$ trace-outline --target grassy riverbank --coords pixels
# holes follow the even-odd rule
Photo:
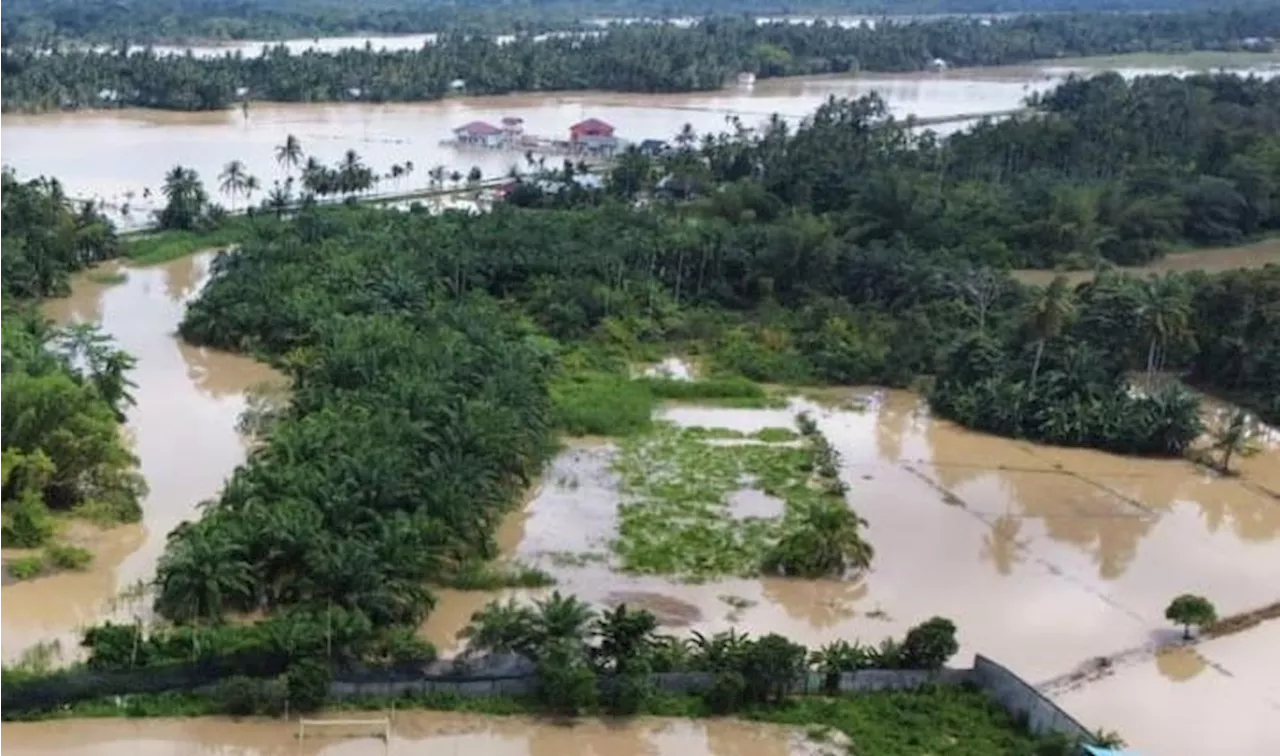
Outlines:
[[[227,218],[214,228],[200,231],[176,230],[153,230],[123,237],[123,256],[136,265],[154,265],[167,262],[213,248],[225,247],[240,243],[251,233],[254,219],[245,216]]]
[[[905,756],[919,754],[1052,754],[1057,741],[1032,736],[981,692],[960,688],[926,688],[915,691],[878,692],[838,698],[800,698],[775,706],[749,709],[738,714],[739,718],[802,728],[813,741],[847,742],[858,752],[887,756]],[[185,717],[222,714],[209,697],[190,694],[131,695],[123,703],[113,698],[82,702],[42,717],[47,720],[92,717]],[[331,707],[335,711],[379,711],[415,709],[471,713],[495,716],[537,716],[541,713],[535,701],[511,697],[469,698],[446,695],[356,699]],[[642,714],[668,717],[705,718],[711,716],[702,698],[690,696],[655,696]]]

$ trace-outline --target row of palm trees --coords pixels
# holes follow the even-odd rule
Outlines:
[[[300,180],[304,193],[319,197],[335,195],[351,196],[371,190],[381,179],[399,182],[415,173],[415,163],[410,160],[393,164],[385,174],[379,174],[365,164],[354,149],[348,149],[336,167],[325,166],[313,155],[307,156],[298,137],[289,133],[283,142],[275,148],[275,160],[288,174],[284,182],[276,181],[266,195],[264,206],[279,215],[295,203],[294,186]],[[230,198],[233,212],[239,196],[250,200],[262,187],[258,178],[249,173],[243,161],[236,159],[228,162],[219,175],[219,190]],[[483,172],[475,165],[465,174],[457,170],[450,171],[443,165],[437,165],[428,172],[430,190],[457,187],[465,181],[468,186],[478,186],[483,180]]]

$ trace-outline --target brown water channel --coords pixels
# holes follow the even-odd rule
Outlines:
[[[834,410],[799,401],[788,410],[748,411],[681,407],[663,413],[677,423],[751,431],[770,426],[791,426],[795,410],[809,408],[843,457],[851,505],[870,522],[867,534],[877,550],[873,570],[855,580],[733,579],[686,585],[658,577],[618,574],[602,561],[566,563],[562,551],[605,557],[616,529],[618,500],[608,444],[569,449],[556,460],[529,506],[509,519],[502,541],[509,554],[553,572],[561,589],[603,606],[624,601],[654,609],[669,630],[718,631],[734,626],[755,634],[777,632],[812,646],[838,639],[877,642],[935,614],[954,618],[960,629],[962,664],[976,651],[994,657],[1034,683],[1058,678],[1097,657],[1166,642],[1177,635],[1162,616],[1171,597],[1188,591],[1211,596],[1223,615],[1276,601],[1280,558],[1280,500],[1275,496],[1280,442],[1242,464],[1242,478],[1226,479],[1186,462],[1130,459],[1084,450],[1052,448],[971,433],[929,417],[919,398],[904,392],[863,392],[869,401],[864,411]],[[1280,718],[1232,737],[1230,700],[1245,698],[1264,706],[1267,690],[1239,678],[1221,682],[1237,691],[1220,701],[1207,686],[1195,699],[1199,718],[1186,725],[1229,746],[1217,753],[1254,753],[1255,737],[1280,747]],[[1139,746],[1166,731],[1129,717],[1118,705],[1136,692],[1130,687],[1102,686],[1072,693],[1089,726],[1117,728]],[[483,593],[447,594],[423,631],[445,651],[457,650],[453,635],[488,597]],[[1277,648],[1255,629],[1231,639],[1253,652],[1255,663],[1280,665]],[[1171,684],[1157,674],[1148,685]]]
[[[148,601],[114,600],[126,588],[151,578],[167,534],[181,521],[195,517],[197,504],[218,494],[226,477],[244,459],[248,442],[235,428],[246,403],[246,393],[255,386],[284,380],[273,370],[248,358],[194,347],[180,342],[174,334],[187,302],[203,285],[212,254],[205,254],[147,268],[107,267],[102,272],[122,271],[127,277],[123,283],[108,285],[94,283],[85,275],[75,277],[71,297],[50,302],[45,313],[58,322],[96,322],[139,362],[132,375],[137,405],[129,410],[128,431],[150,489],[144,503],[141,523],[102,531],[86,526],[74,527],[74,537],[95,554],[94,563],[87,572],[69,572],[3,586],[3,657],[10,661],[38,642],[58,640],[67,656],[74,654],[80,628],[106,616],[146,618]]]
[[[392,717],[392,736],[388,742],[354,735],[378,731],[374,725],[308,729],[302,741],[297,738],[297,726],[293,723],[205,718],[190,720],[82,720],[70,722],[12,723],[4,726],[4,751],[10,756],[52,754],[63,756],[185,756],[216,754],[244,756],[373,756],[414,753],[437,756],[799,756],[838,752],[830,743],[824,748],[795,731],[780,727],[728,720],[702,722],[645,718],[615,722],[586,722],[564,725],[520,717],[492,717],[419,711],[395,713]],[[346,715],[350,717],[382,717],[383,712]]]

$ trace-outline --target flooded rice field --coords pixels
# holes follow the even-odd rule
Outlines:
[[[383,754],[419,753],[431,756],[763,756],[812,756],[835,752],[830,744],[823,747],[790,728],[730,720],[702,721],[639,719],[558,724],[521,717],[496,717],[416,711],[393,713],[390,741],[357,735],[380,731],[381,727],[367,725],[309,729],[302,741],[297,738],[297,726],[291,723],[210,718],[183,720],[82,720],[73,722],[13,723],[5,724],[5,754],[27,756],[192,756],[217,753],[244,756],[379,756]]]
[[[1280,499],[1253,477],[1280,468],[1280,443],[1247,462],[1242,478],[1228,480],[1183,461],[1135,460],[1084,450],[1052,448],[971,433],[929,417],[920,399],[906,392],[863,392],[864,411],[832,410],[799,399],[787,410],[667,409],[664,418],[679,425],[729,428],[749,434],[767,427],[793,427],[794,412],[809,409],[841,456],[851,504],[870,524],[864,533],[877,550],[872,570],[852,580],[724,579],[686,584],[661,576],[624,574],[611,567],[610,542],[617,534],[620,497],[612,446],[569,449],[556,460],[529,506],[511,518],[523,534],[508,554],[555,574],[559,588],[604,607],[624,602],[656,611],[668,631],[743,629],[755,634],[778,632],[812,647],[838,639],[878,642],[936,614],[954,618],[960,630],[961,665],[977,652],[992,656],[1034,683],[1048,683],[1106,656],[1144,652],[1178,637],[1162,615],[1171,597],[1187,591],[1210,596],[1223,616],[1276,601],[1276,569],[1280,561]],[[1119,684],[1109,679],[1063,698],[1088,726],[1120,729],[1131,743],[1150,748],[1171,734],[1167,720],[1158,728],[1122,713],[1144,683]],[[474,594],[447,595],[423,631],[444,650],[457,650],[453,635],[483,601]],[[1193,704],[1203,717],[1190,726],[1208,738],[1215,718],[1229,728],[1233,709],[1206,684]],[[1262,626],[1206,644],[1206,653],[1230,642],[1265,665],[1275,652]],[[1280,719],[1249,734],[1236,732],[1238,748],[1217,753],[1254,753],[1245,744],[1280,745]],[[1245,679],[1226,678],[1221,684],[1264,708],[1273,694]],[[759,493],[747,495],[753,508],[767,504]],[[535,598],[547,591],[503,592]],[[1145,685],[1164,686],[1158,675]]]
[[[8,662],[39,642],[59,641],[65,658],[75,654],[79,628],[111,615],[128,622],[133,616],[147,617],[147,600],[124,600],[118,595],[134,593],[133,586],[152,577],[167,534],[182,521],[195,517],[198,503],[217,495],[227,477],[245,457],[248,440],[237,431],[237,419],[245,408],[250,389],[284,381],[276,372],[248,358],[194,347],[181,342],[174,333],[186,304],[202,287],[213,255],[204,254],[149,268],[106,267],[100,273],[121,271],[127,276],[123,284],[96,284],[85,275],[75,277],[71,296],[48,302],[45,314],[59,322],[97,322],[121,347],[139,359],[132,376],[137,404],[130,409],[127,429],[149,486],[141,523],[72,535],[95,554],[93,565],[88,572],[68,572],[3,586],[3,653]]]

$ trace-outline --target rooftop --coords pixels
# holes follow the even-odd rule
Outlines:
[[[484,121],[473,121],[454,129],[454,133],[458,133],[479,136],[495,135],[503,133],[501,129],[491,124]]]
[[[584,131],[597,132],[605,132],[612,133],[614,130],[614,126],[597,118],[590,118],[570,126],[570,130],[574,132]]]

